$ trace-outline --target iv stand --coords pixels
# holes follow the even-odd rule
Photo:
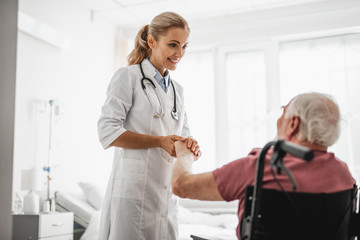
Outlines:
[[[47,172],[47,200],[50,201],[50,184],[51,178],[50,174],[51,166],[50,168],[51,162],[51,156],[52,136],[52,124],[53,106],[54,100],[49,100],[50,108],[50,116],[49,133],[49,137],[48,154],[48,159],[47,166],[46,166],[42,169]]]

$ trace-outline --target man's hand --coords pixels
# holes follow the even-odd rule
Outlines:
[[[188,139],[186,142],[180,141],[176,141],[175,144],[176,154],[177,158],[183,157],[190,158],[194,161],[198,159],[197,158],[191,150],[187,147],[188,145]]]
[[[161,138],[160,146],[166,151],[173,157],[177,157],[176,150],[175,152],[175,147],[174,143],[177,142],[182,142],[186,140],[187,139],[180,136],[174,135],[168,135],[170,136],[165,136]]]

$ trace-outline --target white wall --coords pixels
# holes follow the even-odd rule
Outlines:
[[[236,14],[191,22],[191,41],[189,46],[202,46],[206,45],[219,46],[227,44],[242,43],[253,43],[257,41],[262,41],[284,36],[330,31],[360,26],[360,2],[356,0],[335,0],[331,1],[323,1],[271,9],[266,9],[253,12]]]
[[[194,20],[188,20],[191,29],[190,40],[188,51],[195,49],[213,48],[219,46],[243,43],[247,44],[267,40],[278,37],[337,30],[351,28],[360,26],[360,1],[356,0],[326,0],[328,1],[311,2],[299,5],[294,5],[276,8],[262,9],[257,11],[237,13],[228,15]],[[133,28],[121,29],[123,38],[133,40],[140,26]]]
[[[55,99],[60,111],[59,115],[54,116],[53,127],[53,143],[52,158],[54,167],[52,171],[53,177],[53,189],[78,190],[76,185],[77,181],[89,181],[106,182],[109,174],[112,158],[112,151],[104,151],[98,141],[96,123],[100,113],[101,106],[105,100],[105,94],[108,83],[114,71],[114,60],[116,28],[113,24],[99,17],[91,19],[91,11],[77,1],[67,0],[36,0],[28,1],[24,0],[20,2],[19,10],[26,15],[35,19],[38,28],[54,30],[58,35],[57,39],[69,39],[71,48],[53,45],[46,41],[19,30],[18,47],[16,98],[14,177],[13,192],[18,191],[20,187],[21,169],[40,168],[47,164],[48,156],[49,122],[49,99]],[[45,175],[41,175],[44,183]]]

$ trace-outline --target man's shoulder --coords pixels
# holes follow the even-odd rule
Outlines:
[[[241,168],[239,169],[245,169],[243,168],[251,167],[256,165],[256,161],[261,150],[260,148],[253,148],[247,156],[231,161],[219,168],[214,171],[221,169],[225,170],[226,169],[229,171],[237,170],[238,168],[234,168],[235,166],[239,167],[241,164]]]
[[[247,157],[257,157],[260,153],[262,149],[260,148],[253,148],[250,152]]]

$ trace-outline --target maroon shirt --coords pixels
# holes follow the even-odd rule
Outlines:
[[[328,193],[346,190],[352,188],[355,181],[350,172],[346,164],[335,157],[333,153],[318,151],[314,151],[314,158],[310,163],[287,154],[284,158],[284,163],[289,169],[293,175],[297,183],[297,192],[320,193]],[[244,202],[244,193],[247,185],[254,185],[257,158],[260,153],[261,149],[253,149],[247,157],[233,161],[224,166],[213,171],[213,174],[218,190],[225,201],[239,200],[238,215],[240,223],[243,214]],[[270,157],[272,153],[272,149],[270,149],[266,157],[263,181],[263,187],[267,188],[280,190],[271,173],[270,166]],[[284,172],[282,175],[276,175],[277,178],[286,191],[292,191],[292,184]],[[237,227],[237,235],[240,240],[239,231],[240,224]]]

